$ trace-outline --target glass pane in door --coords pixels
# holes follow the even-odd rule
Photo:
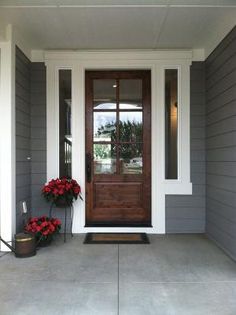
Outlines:
[[[123,142],[141,142],[142,140],[143,127],[142,116],[142,112],[133,111],[131,112],[126,111],[124,112],[120,112],[119,117],[119,129],[120,141]]]
[[[119,107],[121,109],[141,109],[142,107],[142,80],[138,79],[123,79],[119,80],[119,98],[120,102]]]
[[[116,145],[114,144],[94,144],[93,146],[94,174],[112,174],[116,173]]]
[[[116,91],[117,85],[116,80],[110,79],[97,79],[93,80],[93,103],[94,109],[101,109],[99,110],[106,109],[116,109]]]
[[[105,141],[112,142],[116,140],[116,112],[94,112],[93,120],[94,122],[94,133],[93,137],[95,142],[98,141]]]
[[[120,147],[120,169],[122,174],[142,174],[143,161],[142,156],[142,144],[132,144],[134,145],[126,144],[121,144]]]

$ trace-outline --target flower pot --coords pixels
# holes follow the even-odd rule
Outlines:
[[[46,247],[50,245],[53,239],[53,236],[52,235],[48,235],[47,238],[38,240],[37,246],[40,247]]]
[[[72,205],[72,201],[69,201],[64,198],[60,198],[56,200],[55,199],[54,203],[56,207],[61,208],[70,207]]]

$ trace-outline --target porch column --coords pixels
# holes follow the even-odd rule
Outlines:
[[[6,33],[6,41],[0,43],[1,54],[0,55],[1,59],[0,70],[0,116],[1,120],[0,129],[0,233],[2,238],[8,242],[12,240],[13,235],[15,232],[15,157],[15,46],[12,39],[12,28],[9,26]],[[9,251],[9,249],[0,241],[0,251]]]

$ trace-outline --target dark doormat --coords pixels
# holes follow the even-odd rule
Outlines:
[[[150,243],[146,233],[87,233],[85,237],[84,244],[148,244]]]

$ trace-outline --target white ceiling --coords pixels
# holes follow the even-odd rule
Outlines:
[[[63,1],[53,0],[49,1],[43,0],[14,0],[0,0],[0,37],[7,24],[12,24],[24,38],[27,42],[31,49],[136,49],[161,49],[205,48],[207,56],[235,24],[236,18],[236,0],[169,0],[116,0],[73,0]]]

